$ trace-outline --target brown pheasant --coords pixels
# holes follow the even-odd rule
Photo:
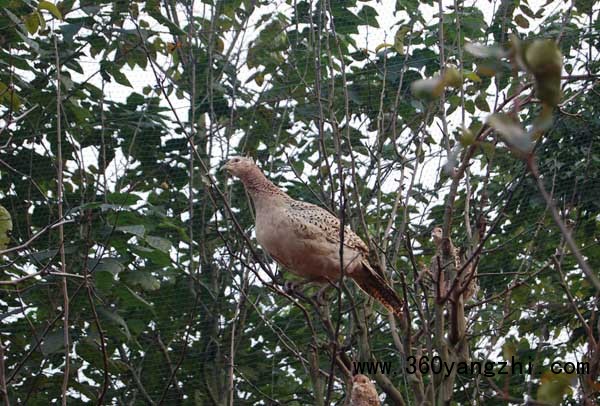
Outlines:
[[[312,282],[325,283],[337,281],[341,277],[340,256],[340,223],[338,218],[318,206],[293,199],[268,180],[251,158],[233,157],[222,167],[241,180],[252,199],[256,210],[256,237],[261,246],[280,264],[288,270]],[[360,288],[380,302],[397,316],[402,317],[402,302],[395,292],[368,262],[368,247],[356,234],[346,227],[344,231],[343,258],[345,274],[356,282]]]
[[[473,269],[473,261],[460,273],[458,281],[459,283],[455,288],[457,291],[462,292],[462,296],[465,302],[473,298],[479,289],[476,274],[472,276],[472,273],[477,271]],[[435,227],[432,232],[431,236],[436,246],[436,254],[432,261],[432,268],[431,273],[435,281],[439,280],[440,275],[440,271],[438,268],[440,263],[442,262],[437,259],[442,257],[442,236],[443,232],[441,227]],[[452,241],[449,241],[451,254],[454,262],[454,267],[457,272],[461,270],[462,266],[462,262],[459,249],[453,245]],[[445,285],[443,288],[447,291],[451,288],[452,282],[445,276]]]
[[[353,376],[353,384],[351,394],[350,406],[379,406],[381,405],[375,386],[367,376],[360,374]]]

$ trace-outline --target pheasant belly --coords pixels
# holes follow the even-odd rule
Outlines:
[[[299,237],[294,224],[286,220],[285,216],[278,216],[271,212],[271,216],[261,218],[257,215],[257,240],[266,251],[280,264],[287,270],[305,279],[318,282],[336,281],[340,276],[339,245],[317,236],[310,238]],[[344,262],[347,268],[355,265],[359,256],[355,251],[344,247]]]

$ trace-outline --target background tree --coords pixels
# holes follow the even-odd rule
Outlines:
[[[9,1],[0,12],[0,204],[9,211],[13,227],[9,246],[0,250],[0,393],[5,404],[87,403],[152,404],[345,404],[351,392],[352,361],[392,361],[394,373],[372,375],[388,404],[484,403],[595,404],[599,396],[598,291],[591,276],[600,266],[599,232],[600,110],[598,13],[589,1],[535,3],[496,0],[482,9],[464,2],[264,1],[228,0],[184,1]],[[282,274],[252,238],[253,208],[241,187],[216,170],[227,156],[251,154],[270,178],[295,198],[328,207],[363,237],[407,306],[407,319],[395,319],[346,282],[323,308],[307,297],[291,296],[282,289]],[[439,255],[430,236],[433,225],[442,225],[444,242],[439,264],[449,263],[450,282],[460,271],[447,248],[451,239],[465,262],[476,268],[479,291],[471,302],[438,294],[440,279],[431,280],[426,273]],[[410,363],[439,356],[446,360],[532,361],[532,372],[506,375],[406,373]],[[560,83],[518,62],[520,54],[511,34],[524,46],[536,39],[553,39],[564,56]],[[531,145],[535,168],[515,150],[503,122],[486,121],[493,112],[525,132],[547,124]],[[589,362],[589,372],[553,375],[548,368],[553,360]],[[539,84],[559,83],[562,96],[554,109],[544,109]],[[581,256],[577,258],[557,223],[567,228]],[[455,350],[459,342],[468,350],[459,355]],[[593,271],[585,275],[581,260]]]

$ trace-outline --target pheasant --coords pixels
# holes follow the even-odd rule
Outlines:
[[[353,384],[351,394],[350,406],[379,406],[381,405],[375,386],[367,376],[360,374],[353,376]]]
[[[462,296],[465,302],[473,298],[476,294],[478,290],[477,277],[471,274],[474,272],[472,262],[459,274],[459,285],[453,289],[463,292]],[[435,227],[432,232],[431,236],[436,246],[436,254],[432,261],[432,268],[431,273],[435,281],[438,281],[440,276],[441,270],[438,269],[441,263],[443,234],[442,228],[438,227]],[[450,240],[449,242],[450,246],[449,251],[454,262],[454,267],[457,272],[461,270],[462,266],[460,251]],[[452,282],[446,277],[446,285],[439,288],[443,289],[447,292],[451,288]]]
[[[341,277],[340,254],[340,222],[338,218],[319,206],[293,199],[267,179],[251,158],[233,157],[222,168],[238,178],[242,181],[255,206],[256,214],[256,237],[259,243],[270,255],[273,259],[286,269],[310,282],[315,282],[323,284],[337,281]],[[354,280],[361,289],[381,303],[394,314],[401,318],[403,306],[401,300],[381,275],[377,273],[368,261],[368,247],[359,236],[346,227],[344,231],[343,251],[342,256],[345,275]]]

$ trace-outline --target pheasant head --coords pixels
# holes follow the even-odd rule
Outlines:
[[[252,175],[252,173],[258,169],[252,158],[248,157],[241,157],[237,156],[231,158],[226,164],[221,167],[221,170],[226,170],[233,175],[237,177],[242,179]]]
[[[441,244],[443,237],[443,231],[441,227],[435,227],[432,231],[431,236],[436,246],[438,246]]]
[[[221,167],[221,170],[226,170],[232,175],[240,179],[249,193],[256,203],[256,199],[261,197],[271,197],[274,195],[278,195],[287,198],[287,195],[267,179],[251,157],[244,157],[236,156],[229,159],[226,164]]]

